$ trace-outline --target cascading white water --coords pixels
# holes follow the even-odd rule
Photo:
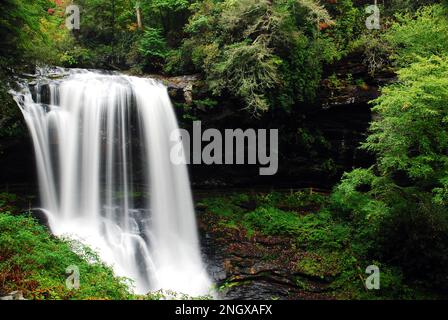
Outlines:
[[[125,276],[135,280],[136,292],[144,293],[150,290],[167,289],[192,295],[209,294],[211,283],[202,263],[188,174],[185,165],[174,165],[170,160],[170,133],[178,128],[177,123],[166,88],[153,80],[114,74],[105,74],[83,70],[58,70],[66,75],[59,79],[43,77],[13,93],[27,123],[34,144],[43,212],[47,214],[52,232],[57,235],[70,235],[80,239],[98,251],[102,259],[113,266],[118,275]],[[137,193],[149,194],[149,202],[144,209],[137,209],[134,200]]]

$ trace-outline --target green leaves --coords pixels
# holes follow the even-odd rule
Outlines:
[[[354,236],[356,245],[364,252],[399,266],[408,277],[424,279],[428,286],[446,283],[445,269],[448,244],[448,214],[448,78],[448,21],[445,6],[436,5],[422,8],[415,16],[407,15],[399,16],[398,20],[384,36],[395,53],[395,61],[402,69],[397,71],[398,79],[395,83],[383,88],[380,97],[373,102],[375,118],[370,127],[370,134],[362,148],[371,151],[377,158],[375,165],[368,169],[356,169],[344,175],[342,182],[336,187],[332,196],[331,209],[334,215],[339,215],[360,225]]]
[[[211,69],[209,74],[210,86],[215,93],[218,94],[225,89],[229,90],[237,96],[244,99],[247,107],[252,111],[260,112],[267,111],[269,105],[265,94],[267,90],[279,85],[280,81],[277,66],[279,61],[262,42],[257,42],[251,43],[245,42],[233,44],[225,47],[221,54],[220,59]]]
[[[155,9],[165,10],[174,11],[184,10],[188,8],[190,4],[188,0],[152,0],[151,7]]]
[[[433,190],[434,201],[441,204],[446,200],[446,183],[448,179],[448,127],[446,121],[448,114],[448,58],[434,56],[427,59],[423,58],[398,72],[399,81],[383,89],[381,96],[374,101],[375,105],[373,110],[379,116],[371,125],[371,133],[362,147],[374,153],[377,157],[377,165],[369,169],[356,169],[344,176],[341,184],[337,187],[332,200],[344,210],[367,217],[384,217],[397,203],[397,199],[407,202],[411,201],[405,194],[413,196],[414,201],[427,192]]]
[[[446,104],[448,100],[448,58],[435,56],[428,59],[422,59],[399,72],[399,82],[383,90],[381,97],[375,101],[376,105],[373,110],[379,113],[380,118],[371,125],[371,133],[363,147],[374,152],[378,155],[378,162],[379,168],[383,174],[389,174],[397,170],[404,170],[413,179],[421,183],[425,181],[429,182],[447,174],[448,127],[445,120],[448,115]]]
[[[15,52],[13,50],[27,48],[35,37],[40,37],[47,36],[40,32],[40,21],[46,10],[51,7],[51,2],[47,0],[30,1],[22,0],[7,0],[2,1],[0,15],[0,54]]]
[[[160,29],[154,28],[146,28],[139,42],[139,49],[143,56],[148,59],[154,58],[158,58],[163,59],[167,56],[168,50],[165,38],[164,38]]]
[[[319,82],[322,62],[333,58],[334,54],[329,54],[327,43],[317,36],[319,32],[317,23],[321,22],[331,26],[332,21],[328,13],[316,0],[296,0],[268,1],[246,0],[217,2],[206,0],[192,6],[194,13],[185,29],[190,34],[190,38],[184,41],[182,49],[190,53],[191,58],[197,69],[203,72],[214,94],[229,94],[243,102],[247,110],[255,116],[277,106],[288,108],[297,102],[313,97]]]
[[[440,55],[448,53],[448,28],[447,17],[448,11],[447,6],[439,5],[426,6],[419,10],[414,14],[397,14],[397,22],[393,24],[386,34],[385,39],[395,48],[395,52],[393,58],[399,66],[406,66],[413,62],[418,57],[424,57],[428,58],[432,55]]]

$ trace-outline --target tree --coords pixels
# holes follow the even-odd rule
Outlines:
[[[137,0],[135,6],[136,11],[137,25],[138,29],[143,29],[142,19],[141,12],[140,1]]]
[[[321,61],[332,59],[331,54],[327,56],[325,46],[319,35],[319,21],[329,25],[334,24],[327,11],[315,1],[309,0],[281,1],[257,0],[224,1],[220,2],[205,0],[194,5],[193,9],[194,13],[186,27],[190,37],[184,40],[183,47],[182,59],[189,57],[194,65],[205,74],[211,90],[217,95],[226,92],[243,101],[247,110],[256,115],[266,111],[276,105],[287,108],[299,101],[312,97],[320,79]],[[308,53],[313,51],[315,57]]]
[[[9,55],[13,56],[22,50],[26,50],[30,46],[31,40],[35,37],[41,38],[46,36],[40,31],[40,20],[46,13],[48,8],[52,6],[51,2],[47,0],[28,1],[24,0],[3,0],[0,5],[0,55],[4,56]]]
[[[49,9],[54,9],[54,4],[47,0],[28,1],[24,0],[5,0],[0,2],[0,125],[0,137],[20,135],[24,131],[20,119],[20,113],[12,98],[8,93],[15,72],[32,70],[37,63],[50,63],[59,64],[61,57],[60,46],[65,42],[67,34],[65,30],[58,28],[63,18],[56,16],[50,16]]]
[[[418,11],[414,19],[406,20],[400,19],[391,28],[385,36],[397,54],[396,60],[402,68],[397,71],[398,79],[395,83],[383,88],[380,97],[373,102],[376,116],[370,127],[370,134],[362,147],[376,155],[376,163],[368,169],[359,168],[345,174],[332,195],[332,207],[334,214],[351,220],[359,225],[357,243],[365,243],[364,248],[374,254],[375,258],[387,260],[402,267],[406,274],[427,280],[429,285],[446,286],[448,282],[445,272],[448,253],[448,51],[442,43],[434,43],[428,40],[444,37],[440,32],[447,24],[446,9],[437,5]]]

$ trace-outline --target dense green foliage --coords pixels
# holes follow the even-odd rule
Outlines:
[[[250,114],[257,115],[276,108],[291,110],[299,104],[314,102],[324,66],[344,57],[357,47],[359,40],[365,38],[366,52],[371,54],[375,43],[380,44],[364,26],[365,14],[362,1],[344,0],[340,1],[294,0],[269,1],[239,0],[159,0],[143,1],[116,0],[111,2],[100,0],[80,0],[76,3],[81,7],[81,28],[70,32],[65,28],[64,9],[71,2],[43,0],[31,3],[17,0],[7,0],[0,18],[0,28],[3,32],[1,57],[17,57],[18,53],[31,64],[36,61],[61,65],[128,70],[135,73],[150,72],[164,72],[170,74],[202,73],[211,95],[230,97],[242,104]],[[413,3],[412,7],[406,0],[395,0],[385,12],[390,16],[398,11],[404,13],[396,19],[408,20],[413,11],[426,2]],[[444,33],[441,29],[435,42],[442,46]],[[421,13],[435,25],[431,13]],[[10,61],[4,61],[5,65],[15,65]],[[401,40],[410,39],[403,33]],[[391,45],[401,45],[390,40]]]
[[[416,61],[417,57],[429,57],[433,55],[445,55],[448,51],[448,39],[447,10],[446,6],[438,5],[421,8],[416,14],[404,13],[396,15],[397,22],[393,24],[384,37],[392,49],[394,62],[401,67],[406,66]]]
[[[294,101],[302,101],[313,96],[319,80],[322,61],[330,61],[333,57],[333,52],[327,52],[327,43],[320,38],[318,28],[320,22],[329,25],[333,23],[327,11],[314,1],[225,1],[221,2],[205,1],[196,5],[196,10],[185,29],[191,36],[184,41],[179,58],[190,57],[194,66],[205,74],[211,90],[216,94],[220,94],[224,91],[243,100],[247,108],[254,113],[265,111],[277,104],[291,106]]]
[[[2,4],[2,9],[0,15],[0,52],[2,56],[9,54],[15,54],[18,49],[24,50],[29,49],[32,47],[33,38],[41,38],[45,36],[40,29],[40,22],[46,7],[49,7],[50,3],[48,0],[41,0],[32,2],[20,0],[5,0]]]
[[[51,236],[46,229],[30,217],[19,215],[14,215],[9,211],[5,211],[14,198],[10,195],[0,193],[0,281],[2,294],[17,290],[21,290],[26,298],[31,299],[126,299],[131,297],[129,289],[130,284],[128,280],[115,277],[110,267],[104,265],[92,250],[73,240],[58,239]],[[65,282],[68,276],[65,272],[66,268],[73,265],[78,266],[80,273],[80,289],[68,289]]]
[[[447,92],[448,63],[444,40],[439,37],[446,37],[445,29],[448,21],[446,8],[440,5],[423,9],[412,16],[399,19],[390,29],[384,38],[396,52],[395,60],[401,68],[398,72],[398,81],[382,90],[382,95],[373,102],[378,117],[371,125],[371,133],[362,147],[374,153],[377,159],[376,164],[369,169],[358,169],[346,174],[333,195],[333,211],[360,226],[358,242],[363,243],[362,254],[377,257],[401,267],[406,276],[427,281],[426,285],[436,287],[446,287],[448,279],[445,273],[448,253],[448,200],[447,196],[448,168]]]
[[[47,10],[53,10],[54,4],[48,0],[29,1],[23,0],[4,0],[0,5],[0,113],[0,138],[19,136],[24,131],[20,121],[20,112],[8,92],[13,82],[12,78],[16,73],[26,71],[33,68],[37,64],[63,64],[66,60],[66,52],[74,43],[67,29],[61,28],[64,23],[63,17],[59,15],[62,9],[56,10],[52,16]]]
[[[275,192],[271,193],[245,194],[206,198],[199,203],[199,207],[207,214],[212,214],[218,218],[217,225],[224,232],[230,232],[236,230],[250,238],[256,239],[262,236],[284,237],[292,240],[292,246],[296,252],[301,252],[301,258],[296,262],[296,272],[322,279],[329,282],[327,292],[330,296],[341,299],[400,299],[433,298],[438,297],[433,293],[425,292],[419,283],[406,282],[400,269],[366,254],[364,249],[370,244],[365,242],[367,238],[362,239],[366,227],[340,216],[335,215],[332,209],[332,199],[326,195],[307,190],[285,193]],[[365,290],[365,267],[372,264],[379,266],[381,271],[381,290]],[[255,209],[249,209],[250,204],[255,205]],[[267,256],[265,260],[270,260],[275,257]]]
[[[69,1],[58,1],[57,7],[45,14],[44,7],[50,7],[50,2],[41,1],[28,7],[33,10],[18,11],[28,19],[22,22],[33,31],[28,38],[19,38],[25,33],[19,24],[10,37],[19,44],[13,51],[20,48],[34,58],[47,62],[69,66],[99,67],[118,69],[129,69],[136,73],[147,72],[165,72],[171,74],[202,73],[211,92],[216,95],[229,95],[242,102],[250,113],[259,114],[276,107],[289,109],[297,103],[314,100],[321,76],[323,65],[341,57],[347,52],[348,45],[360,32],[362,12],[348,0],[325,7],[315,0],[254,1],[174,0],[133,1],[117,0],[110,2],[99,0],[81,0],[77,3],[81,9],[81,28],[70,33],[63,26],[64,11]]]

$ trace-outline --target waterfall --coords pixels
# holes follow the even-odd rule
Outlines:
[[[134,280],[136,293],[145,293],[150,290],[165,289],[192,295],[208,294],[211,284],[201,259],[194,209],[186,165],[174,165],[170,160],[170,133],[179,127],[165,86],[153,80],[116,74],[109,74],[77,69],[57,69],[21,86],[21,90],[13,93],[26,121],[34,146],[41,199],[41,208],[48,217],[50,228],[55,235],[69,235],[87,244],[97,251],[104,262],[113,266],[117,275],[125,276]]]

